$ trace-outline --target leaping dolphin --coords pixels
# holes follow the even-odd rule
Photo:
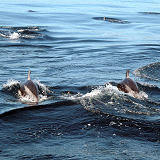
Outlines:
[[[117,88],[121,91],[123,91],[123,92],[132,94],[134,97],[137,97],[137,95],[139,92],[138,86],[137,86],[136,82],[133,81],[129,76],[129,70],[127,70],[126,73],[126,78],[121,82],[117,84]]]
[[[29,69],[28,74],[28,80],[22,84],[20,85],[20,89],[18,90],[18,94],[23,97],[27,95],[29,95],[34,101],[34,102],[38,103],[38,89],[36,84],[32,81],[30,77],[31,72]]]

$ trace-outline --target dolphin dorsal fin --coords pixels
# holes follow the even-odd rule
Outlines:
[[[29,69],[28,74],[28,80],[31,80],[30,76],[31,72]]]
[[[129,70],[127,70],[126,73],[126,78],[129,78]]]

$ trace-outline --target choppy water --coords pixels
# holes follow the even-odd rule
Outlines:
[[[0,159],[6,160],[10,160],[14,159],[19,160],[23,159],[30,160],[50,159],[59,160],[63,159],[78,160],[86,160],[90,159],[97,160],[126,160],[130,159],[135,160],[139,159],[144,160],[160,160],[160,154],[160,71],[160,21],[159,1],[131,1],[129,0],[115,1],[94,0],[90,1],[49,1],[22,1],[18,0],[12,1],[5,0],[0,2],[1,9],[0,14],[0,76],[0,105]],[[40,95],[40,101],[39,105],[27,104],[30,100],[26,98],[20,98],[17,96],[19,85],[27,79],[27,75],[28,70],[32,71],[31,78],[37,84]],[[132,79],[136,80],[141,92],[140,91],[141,98],[137,99],[128,94],[118,91],[116,84],[124,78],[126,69],[130,69]]]

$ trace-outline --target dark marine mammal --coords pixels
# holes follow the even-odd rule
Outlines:
[[[107,17],[103,16],[105,17],[94,17],[91,19],[97,20],[101,20],[113,23],[126,24],[131,23],[125,20],[123,20],[116,18]]]
[[[123,92],[132,94],[134,97],[138,97],[136,96],[139,92],[139,90],[137,85],[136,82],[133,81],[129,76],[129,70],[127,70],[126,73],[126,78],[124,80],[117,84],[117,88],[121,91]]]
[[[29,95],[34,101],[34,102],[38,103],[38,89],[36,84],[32,81],[30,77],[31,71],[28,71],[28,80],[22,84],[20,84],[20,89],[18,91],[19,96],[26,97],[24,96]]]

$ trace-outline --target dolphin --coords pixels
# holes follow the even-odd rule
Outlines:
[[[139,92],[138,86],[137,86],[136,82],[133,81],[129,76],[129,70],[127,70],[126,73],[126,78],[124,80],[117,84],[117,88],[121,91],[123,91],[123,92],[132,94],[134,97],[137,97],[137,95]]]
[[[18,90],[18,94],[23,97],[27,95],[29,95],[37,104],[38,102],[38,89],[36,84],[32,81],[30,77],[31,72],[29,69],[28,74],[28,80],[22,84],[20,84],[20,89]]]

